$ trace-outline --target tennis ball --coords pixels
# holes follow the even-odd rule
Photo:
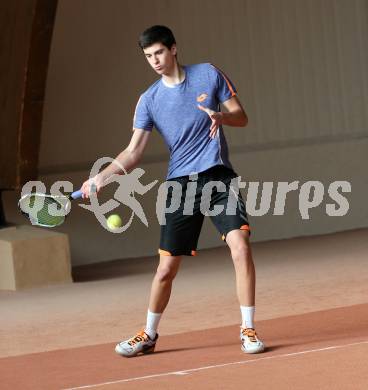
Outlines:
[[[122,220],[120,216],[116,214],[113,214],[109,216],[107,220],[107,225],[109,228],[109,229],[113,230],[122,226]]]

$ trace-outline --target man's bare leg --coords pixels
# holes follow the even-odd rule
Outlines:
[[[172,287],[172,283],[178,271],[181,261],[181,256],[168,256],[160,255],[160,262],[153,280],[151,288],[151,292],[149,302],[149,310],[154,313],[163,313],[169,301]]]
[[[249,232],[245,230],[234,230],[229,232],[226,238],[226,241],[230,249],[236,273],[236,284],[238,300],[241,306],[255,306],[255,286],[256,280],[255,271],[249,239]]]
[[[240,335],[242,351],[246,353],[258,353],[264,351],[265,347],[263,342],[259,339],[254,329],[255,295],[255,283],[256,285],[255,271],[249,239],[249,231],[240,230],[234,230],[228,233],[226,240],[230,248],[236,274],[236,282],[237,292],[242,318],[242,322]]]
[[[115,350],[119,355],[128,357],[135,356],[139,353],[150,353],[154,352],[156,342],[158,338],[157,329],[161,316],[169,301],[172,287],[172,283],[178,271],[181,260],[181,256],[168,256],[160,255],[160,261],[155,275],[153,279],[149,303],[149,308],[147,314],[147,320],[145,329],[130,339],[122,341],[116,345]]]

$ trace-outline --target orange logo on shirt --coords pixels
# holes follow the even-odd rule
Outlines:
[[[202,102],[209,96],[205,93],[203,93],[197,97],[197,102]]]

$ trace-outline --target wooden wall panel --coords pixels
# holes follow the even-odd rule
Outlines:
[[[57,0],[7,0],[0,2],[0,141],[0,190],[21,188],[25,181],[37,178],[38,159],[44,98],[49,52],[57,4]]]

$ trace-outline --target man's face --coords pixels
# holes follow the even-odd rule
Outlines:
[[[169,74],[172,70],[175,64],[176,60],[175,53],[176,55],[176,46],[175,44],[169,49],[161,43],[156,43],[143,50],[147,60],[151,66],[158,74],[162,75]]]

